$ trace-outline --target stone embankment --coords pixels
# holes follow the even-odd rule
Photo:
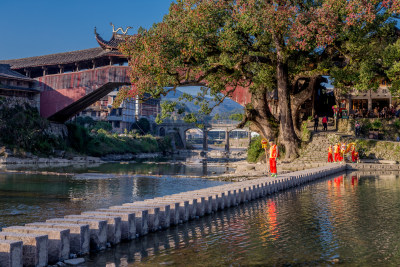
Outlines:
[[[0,153],[0,165],[44,165],[49,164],[70,165],[78,163],[79,164],[88,164],[101,163],[113,161],[126,161],[138,159],[152,159],[157,158],[162,156],[162,153],[148,153],[134,154],[130,153],[122,154],[110,154],[102,157],[80,156],[66,156],[62,155],[53,157],[54,156],[46,157],[41,157],[33,155],[30,153],[24,153],[24,155],[16,154],[8,152]]]
[[[69,158],[65,158],[51,157],[47,158],[41,157],[36,157],[32,156],[34,157],[24,157],[26,158],[18,157],[0,157],[0,165],[2,164],[7,165],[11,164],[16,165],[29,165],[52,164],[57,164],[70,165],[76,163],[99,163],[103,162],[100,158],[94,157],[85,156],[83,157],[78,156]]]
[[[118,243],[122,240],[131,240],[162,229],[198,218],[205,215],[263,197],[284,190],[294,187],[346,170],[346,164],[332,164],[318,168],[294,172],[273,178],[261,178],[176,194],[111,207],[94,211],[84,212],[79,215],[69,215],[62,218],[51,219],[44,222],[4,228],[0,234],[0,266],[46,266],[50,264],[61,266],[71,258],[104,249]],[[75,260],[82,262],[81,258]]]

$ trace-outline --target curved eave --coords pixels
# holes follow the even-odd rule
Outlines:
[[[118,47],[117,47],[110,45],[110,42],[112,39],[113,41],[114,36],[112,37],[110,41],[109,41],[105,41],[97,32],[95,32],[95,36],[96,40],[100,46],[101,47],[106,50],[118,50]]]

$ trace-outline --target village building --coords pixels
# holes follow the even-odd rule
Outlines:
[[[107,41],[100,36],[95,28],[94,35],[99,46],[94,48],[34,57],[10,60],[0,60],[0,64],[8,64],[13,72],[28,81],[37,82],[40,93],[40,115],[51,120],[62,122],[67,118],[72,119],[70,113],[62,114],[63,110],[79,100],[93,93],[98,89],[110,82],[130,84],[128,59],[118,51],[118,45],[126,40],[128,29],[116,28],[111,24],[113,28],[112,37]],[[112,102],[120,85],[113,88],[106,88],[105,94],[98,96],[95,102],[91,99],[83,103],[81,107],[74,107],[76,111],[73,116],[89,116],[96,120],[110,121],[117,132],[122,132],[126,129],[129,130],[132,123],[143,117],[151,120],[155,119],[160,110],[160,99],[148,99],[144,101],[136,99],[125,100],[118,109],[111,109]]]
[[[339,101],[339,109],[348,111],[350,116],[354,116],[355,114],[360,117],[370,117],[377,116],[376,112],[380,112],[384,109],[388,109],[392,108],[392,96],[390,91],[389,86],[386,81],[382,81],[379,87],[376,91],[374,90],[363,91],[351,90],[348,94],[344,94],[340,96]]]
[[[40,108],[40,91],[37,87],[37,81],[36,81],[10,69],[10,65],[6,64],[0,64],[0,99],[2,98],[7,99],[8,105],[18,105],[23,106],[27,104],[38,109]]]
[[[382,110],[393,110],[393,98],[390,91],[389,85],[383,80],[377,90],[358,91],[354,89],[349,91],[348,93],[340,94],[335,95],[335,89],[332,87],[327,88],[324,86],[320,86],[316,88],[309,100],[304,103],[301,108],[302,120],[306,120],[315,115],[333,117],[335,111],[332,107],[336,107],[337,113],[339,118],[342,117],[346,118],[349,117],[379,117]]]

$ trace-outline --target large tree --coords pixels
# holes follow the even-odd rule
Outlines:
[[[214,98],[214,103],[218,103],[241,87],[248,87],[252,95],[251,104],[246,106],[245,121],[249,121],[267,138],[279,137],[279,142],[285,146],[287,160],[297,156],[298,140],[295,129],[296,114],[301,104],[308,99],[320,75],[333,75],[339,88],[346,81],[346,67],[355,73],[369,66],[364,53],[372,51],[371,40],[379,40],[381,31],[386,30],[386,35],[390,35],[395,30],[394,23],[390,20],[400,11],[398,0],[371,1],[361,0],[177,0],[171,7],[161,23],[154,24],[149,30],[141,30],[120,47],[121,51],[130,58],[131,78],[135,87],[131,90],[130,95],[149,93],[153,96],[163,95],[179,86],[198,84],[205,85],[206,91],[194,99],[202,106],[201,111],[208,114],[212,109],[199,99],[207,94]],[[365,84],[372,80],[361,76],[359,80],[344,85]],[[273,96],[277,96],[276,108],[273,108]],[[396,76],[396,71],[392,69],[388,75]],[[385,64],[397,59],[386,59]],[[391,50],[400,51],[396,45]],[[363,47],[365,51],[359,51],[357,47]],[[365,71],[371,76],[371,69]],[[188,100],[193,100],[191,96],[187,95]]]

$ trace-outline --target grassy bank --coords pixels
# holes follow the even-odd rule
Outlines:
[[[136,133],[116,134],[102,128],[96,129],[87,128],[77,124],[67,124],[69,134],[68,138],[68,142],[73,149],[81,153],[93,156],[103,156],[109,154],[116,154],[132,153],[134,154],[145,153],[164,152],[171,151],[170,140],[168,137],[164,138],[151,136],[152,135],[140,135]]]
[[[0,101],[0,148],[0,156],[5,153],[5,148],[10,149],[15,156],[24,156],[27,152],[41,156],[57,156],[57,151],[66,151],[62,154],[77,154],[95,156],[103,156],[109,154],[118,154],[131,153],[135,154],[144,153],[164,152],[171,151],[170,141],[168,137],[164,138],[156,137],[149,135],[141,135],[137,132],[133,132],[120,135],[111,132],[111,128],[109,124],[105,122],[93,122],[85,126],[78,123],[73,123],[67,124],[68,132],[68,137],[64,138],[55,136],[49,130],[50,122],[40,116],[36,108],[28,106],[15,106],[11,107]]]

